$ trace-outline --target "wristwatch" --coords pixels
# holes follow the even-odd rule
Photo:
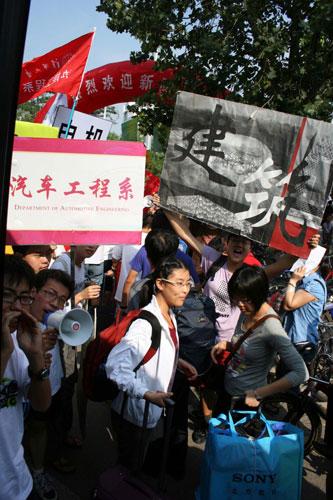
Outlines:
[[[43,381],[48,379],[50,374],[49,369],[45,368],[40,369],[38,372],[39,373],[33,373],[29,365],[28,367],[28,374],[31,379],[35,379],[41,381]]]
[[[258,402],[262,401],[263,398],[259,396],[259,395],[256,390],[254,390],[254,394],[256,399]]]

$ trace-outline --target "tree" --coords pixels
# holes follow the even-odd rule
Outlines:
[[[152,150],[151,155],[151,163],[148,168],[149,171],[158,177],[160,177],[162,171],[165,158],[165,154],[163,153],[153,152]]]
[[[115,107],[113,106],[107,106],[106,108],[102,108],[95,111],[91,113],[92,115],[93,116],[111,121],[112,124],[116,124],[119,117],[119,115]],[[115,117],[117,118],[115,120],[114,116]]]
[[[154,69],[163,70],[172,67],[176,78],[163,82],[167,92],[158,94],[158,89],[154,89],[145,96],[136,100],[135,111],[138,115],[140,129],[145,133],[152,133],[153,126],[160,122],[170,127],[176,91],[180,89],[210,96],[223,96],[231,100],[324,120],[331,119],[333,108],[333,94],[331,82],[333,71],[333,33],[331,20],[333,16],[333,0],[122,0],[101,0],[97,10],[108,14],[108,29],[121,33],[126,32],[137,38],[141,44],[141,51],[131,53],[131,62],[138,62],[153,58],[153,53],[159,53]],[[140,108],[145,102],[150,104]],[[226,97],[225,90],[230,92]]]
[[[117,133],[110,131],[110,133],[108,135],[107,140],[120,141],[121,139],[119,135]]]
[[[34,99],[21,104],[17,108],[16,119],[20,121],[33,122],[36,115],[42,108],[52,95],[51,93],[45,93],[40,96]]]

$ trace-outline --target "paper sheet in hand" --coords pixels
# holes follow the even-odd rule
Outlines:
[[[291,268],[291,272],[293,272],[298,268],[302,266],[306,266],[306,272],[305,276],[308,276],[320,263],[326,252],[326,248],[325,248],[321,246],[317,246],[316,248],[312,249],[310,253],[308,258],[306,259],[299,258],[293,265]]]

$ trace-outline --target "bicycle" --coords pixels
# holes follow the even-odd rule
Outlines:
[[[323,380],[327,382],[331,378],[333,371],[333,359],[332,355],[333,351],[333,322],[321,322],[318,326],[318,331],[320,335],[320,339],[318,343],[318,349],[314,359],[311,363],[311,374],[315,377]]]
[[[316,390],[313,383],[318,383],[328,385],[330,382],[313,377],[309,377],[309,381],[306,383],[304,388],[298,393],[280,393],[263,398],[260,404],[261,410],[265,417],[269,420],[288,422],[302,429],[304,433],[304,456],[308,455],[313,448],[315,442],[320,438],[322,427],[321,419],[326,420],[326,415],[322,408],[317,404],[314,398]]]

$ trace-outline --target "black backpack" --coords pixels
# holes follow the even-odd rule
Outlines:
[[[216,334],[215,322],[216,318],[215,305],[212,299],[204,295],[199,291],[192,288],[184,302],[183,306],[179,307],[173,307],[177,322],[177,327],[179,339],[179,357],[192,364],[197,370],[199,375],[205,373],[211,365],[210,351],[215,344]]]
[[[217,331],[215,326],[217,317],[215,308],[215,304],[213,300],[196,289],[191,289],[182,306],[173,308],[177,321],[177,325],[179,340],[179,357],[192,364],[197,370],[199,375],[204,374],[210,367],[212,362],[210,354],[212,348],[216,342]],[[208,270],[205,281],[202,285],[202,289],[209,279],[214,279],[216,273],[226,262],[227,256],[221,254]],[[248,267],[246,263],[241,267]]]

